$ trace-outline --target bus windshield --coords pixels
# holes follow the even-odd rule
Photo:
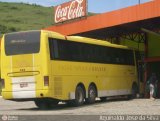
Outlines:
[[[40,31],[33,31],[29,32],[19,32],[5,35],[5,51],[6,55],[14,55],[25,54],[38,53],[40,49]]]

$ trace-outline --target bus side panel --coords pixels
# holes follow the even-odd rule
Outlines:
[[[84,84],[86,90],[86,94],[87,94],[88,88],[90,83],[95,83],[97,87],[99,96],[106,96],[123,95],[130,94],[133,81],[135,80],[134,66],[115,65],[109,64],[105,64],[85,63],[76,62],[56,61],[52,61],[51,63],[52,71],[52,75],[51,73],[52,78],[51,85],[50,89],[53,90],[53,97],[66,100],[72,97],[71,93],[75,94],[74,93],[77,85],[80,83]]]
[[[51,64],[48,62],[50,62],[49,58],[50,54],[49,56],[48,45],[48,37],[46,33],[42,31],[41,32],[41,36],[40,51],[38,55],[37,54],[35,62],[39,64],[37,65],[40,65],[40,74],[41,75],[37,76],[36,81],[36,97],[39,98],[47,97],[51,97],[51,95],[50,95],[48,90],[49,90],[50,81],[49,84],[48,86],[44,85],[44,79],[45,77],[49,77],[49,66],[47,65]],[[50,80],[50,78],[48,79]]]

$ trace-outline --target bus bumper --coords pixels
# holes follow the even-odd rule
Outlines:
[[[18,99],[24,99],[35,98],[39,98],[50,97],[48,93],[48,90],[38,90],[36,91],[2,91],[2,97],[7,100]]]

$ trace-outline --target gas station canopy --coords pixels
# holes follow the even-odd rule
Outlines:
[[[158,0],[153,0],[155,1],[148,2],[146,3],[133,6],[114,11],[96,15],[88,17],[84,17],[77,20],[68,21],[68,22],[59,24],[55,24],[55,25],[44,29],[46,30],[55,31],[65,35],[77,35],[94,38],[99,39],[118,37],[132,33],[152,32],[156,34],[160,27],[160,1]]]

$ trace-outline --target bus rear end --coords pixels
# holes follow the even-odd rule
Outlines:
[[[41,59],[43,51],[40,51],[41,37],[41,31],[29,31],[27,32],[19,32],[8,34],[5,35],[2,40],[2,56],[1,54],[2,66],[1,68],[2,72],[2,82],[3,86],[2,91],[2,95],[4,99],[15,100],[25,100],[34,99],[37,97],[43,96],[43,92],[45,94],[42,90],[44,90],[44,78],[46,77],[43,72],[46,70],[45,65],[45,60]],[[38,90],[40,93],[42,94],[38,94]],[[46,84],[47,86],[47,81]]]

